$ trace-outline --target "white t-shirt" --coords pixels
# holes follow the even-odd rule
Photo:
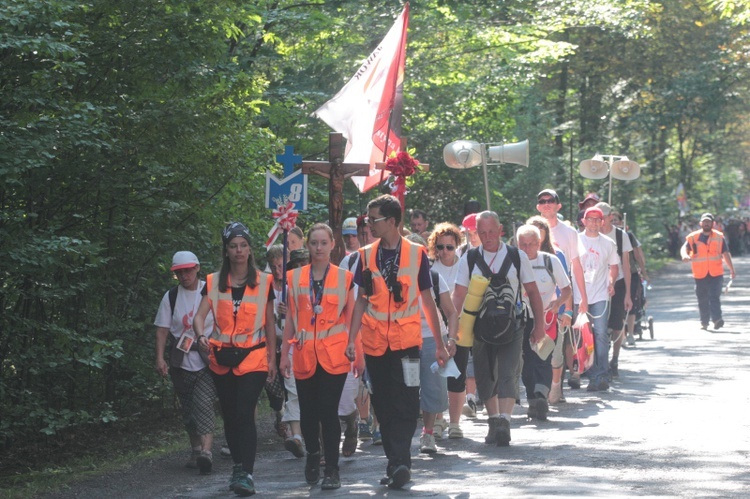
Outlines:
[[[536,283],[542,299],[544,310],[547,310],[548,306],[556,297],[556,287],[564,288],[570,285],[570,281],[558,257],[550,254],[539,251],[535,260],[530,260],[536,279]],[[549,255],[554,276],[554,282],[547,270],[544,260],[543,254]],[[524,292],[524,300],[527,304],[527,308],[533,318],[533,314],[527,296]]]
[[[579,257],[578,240],[578,232],[573,228],[562,222],[558,221],[555,226],[550,229],[553,244],[559,248],[563,253],[565,255],[569,270],[572,269],[572,262],[574,258]]]
[[[420,307],[421,329],[421,334],[422,338],[432,337],[432,332],[426,319],[426,316],[424,312],[424,308],[421,303],[421,297],[420,300]],[[439,276],[439,294],[449,291],[449,286],[443,277]],[[437,312],[441,328],[441,335],[444,336],[448,333],[447,327],[444,323],[439,309]],[[435,299],[437,305],[439,300]]]
[[[628,252],[632,252],[633,248],[629,238],[627,234],[623,232],[622,237],[622,251],[624,256]],[[606,236],[615,242],[615,248],[616,246],[616,229],[613,225],[611,232],[607,233],[600,231],[600,235]],[[621,264],[619,267],[617,280],[624,279],[623,267]]]
[[[201,291],[205,285],[205,281],[200,281],[198,288],[194,290],[187,290],[179,285],[173,315],[169,300],[169,290],[165,293],[162,299],[154,322],[154,326],[167,328],[177,341],[185,333],[194,337],[192,324],[194,316],[202,300]],[[199,353],[194,349],[184,355],[181,367],[188,371],[198,371],[206,367]],[[204,334],[208,335],[213,331],[214,325],[213,313],[208,313],[205,320]]]
[[[483,248],[480,244],[479,251],[490,268],[493,273],[498,272],[508,252],[506,243],[501,243],[498,253],[484,252]],[[471,277],[469,274],[468,258],[468,252],[461,257],[458,264],[459,268],[456,277],[455,284],[463,286],[468,288]],[[535,282],[535,276],[527,255],[524,251],[519,250],[521,266],[520,273],[522,283]],[[511,264],[507,276],[510,284],[515,293],[518,293],[518,284],[517,272],[514,266]],[[471,274],[477,274],[482,275],[481,269],[476,263]]]
[[[441,260],[437,260],[432,264],[432,269],[438,272],[440,276],[444,278],[447,283],[450,292],[452,293],[455,288],[456,277],[458,272],[459,266],[459,259],[457,259],[455,263],[451,266],[446,266],[439,261]]]
[[[619,265],[620,259],[617,254],[615,242],[605,236],[589,237],[581,232],[578,236],[579,242],[579,255],[583,269],[588,303],[592,304],[608,300],[609,270],[609,265]],[[579,290],[574,285],[574,303],[579,304],[581,299]]]

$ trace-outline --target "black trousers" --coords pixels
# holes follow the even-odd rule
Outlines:
[[[321,428],[325,455],[326,467],[337,468],[339,459],[339,446],[341,430],[338,414],[338,406],[346,379],[348,374],[331,374],[327,372],[318,364],[315,374],[306,380],[295,379],[300,410],[300,424],[307,452],[313,454],[320,451],[320,442],[318,438]]]
[[[268,373],[264,371],[260,372],[253,372],[238,376],[230,370],[226,375],[219,375],[212,373],[223,416],[225,437],[234,463],[243,465],[243,470],[249,473],[253,473],[254,464],[257,448],[257,432],[255,420],[255,411],[260,394],[264,387]]]
[[[371,401],[380,426],[385,454],[388,460],[387,472],[391,472],[396,466],[403,465],[411,468],[411,440],[416,430],[420,407],[419,387],[406,387],[403,375],[402,358],[419,359],[419,348],[415,346],[404,350],[391,351],[389,347],[382,356],[365,355],[366,367],[372,383]]]

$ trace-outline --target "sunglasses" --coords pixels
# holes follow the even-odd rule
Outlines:
[[[445,249],[446,249],[449,251],[453,251],[457,248],[453,245],[445,245],[439,244],[437,245],[436,246],[437,250],[441,251]]]
[[[542,199],[539,199],[537,203],[540,205],[549,204],[557,204],[557,201],[553,198],[546,198]]]
[[[370,225],[374,224],[381,221],[385,220],[390,217],[383,217],[372,219],[371,220],[368,216],[366,219],[365,217],[365,224]]]

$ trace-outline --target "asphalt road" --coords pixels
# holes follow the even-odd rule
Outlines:
[[[258,496],[277,497],[360,495],[364,496],[493,497],[585,496],[750,497],[750,426],[749,409],[750,362],[747,345],[750,328],[750,257],[734,259],[738,274],[729,293],[723,296],[725,327],[718,331],[701,331],[689,266],[675,261],[653,278],[647,309],[654,320],[654,340],[646,332],[635,348],[624,350],[620,356],[620,375],[608,393],[588,393],[584,390],[566,390],[567,403],[552,407],[547,423],[526,420],[526,401],[513,412],[511,447],[485,446],[486,416],[462,422],[465,439],[438,441],[439,452],[432,456],[418,454],[418,434],[413,440],[413,481],[399,492],[378,485],[386,464],[382,448],[364,442],[353,457],[340,459],[342,489],[325,492],[305,484],[303,475],[304,459],[293,458],[273,436],[262,441],[254,475]],[[182,467],[181,456],[144,462],[107,478],[87,481],[53,497],[168,497],[191,498],[236,497],[226,487],[231,470],[231,462],[216,457],[214,474],[201,477]]]

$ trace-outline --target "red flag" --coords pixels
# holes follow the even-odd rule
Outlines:
[[[362,193],[379,184],[382,172],[374,168],[376,162],[384,162],[392,153],[401,151],[401,122],[403,107],[403,87],[407,33],[409,16],[408,2],[394,24],[378,46],[362,64],[358,71],[336,95],[313,113],[338,132],[342,133],[347,140],[345,163],[370,163],[370,177],[351,177]]]

